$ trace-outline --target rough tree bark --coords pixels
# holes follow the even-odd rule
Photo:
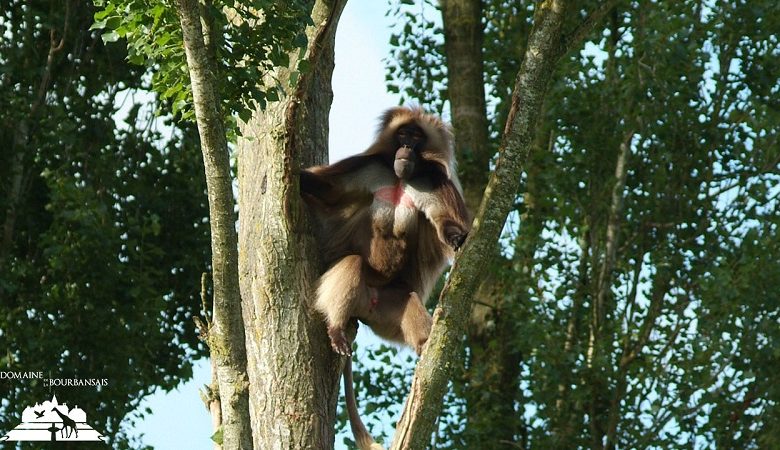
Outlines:
[[[481,279],[479,272],[484,255],[489,255],[499,236],[518,190],[518,176],[531,147],[537,122],[547,87],[559,58],[583,39],[589,31],[618,0],[606,2],[590,15],[569,35],[564,34],[564,22],[568,0],[547,0],[537,4],[531,33],[523,62],[517,76],[512,101],[512,106],[506,126],[497,165],[489,181],[471,234],[457,258],[434,314],[434,324],[430,338],[418,363],[412,383],[412,387],[394,437],[391,449],[420,449],[428,447],[445,390],[457,359],[457,351],[466,327],[470,301]]]
[[[332,448],[334,440],[335,407],[338,396],[338,382],[343,362],[331,351],[323,320],[311,309],[312,287],[319,270],[312,233],[299,195],[297,173],[300,167],[324,163],[327,157],[328,115],[332,99],[331,80],[336,27],[346,0],[316,1],[312,15],[313,25],[306,30],[309,42],[305,56],[311,70],[300,75],[295,90],[279,101],[271,104],[263,112],[257,111],[249,121],[241,125],[242,136],[238,144],[240,230],[239,234],[240,284],[244,310],[248,363],[250,411],[254,449],[315,449]],[[289,67],[276,70],[267,77],[288,86],[301,58],[297,52],[292,52]]]
[[[246,372],[246,358],[238,276],[238,249],[228,149],[220,103],[216,88],[215,68],[205,45],[198,0],[179,0],[177,7],[180,20],[193,94],[194,106],[201,144],[207,183],[212,252],[213,304],[213,321],[208,331],[208,345],[216,374],[221,412],[222,443],[226,449],[251,449],[251,435],[248,410],[248,382]]]

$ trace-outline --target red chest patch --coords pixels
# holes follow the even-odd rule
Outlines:
[[[414,202],[411,196],[404,192],[403,185],[400,183],[394,186],[389,186],[383,187],[376,191],[374,195],[375,199],[392,204],[396,206],[403,206],[409,208],[415,208]]]

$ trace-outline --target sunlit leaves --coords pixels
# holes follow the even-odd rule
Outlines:
[[[444,109],[446,68],[444,59],[443,38],[438,2],[431,0],[424,0],[421,2],[401,1],[397,4],[391,4],[388,14],[396,18],[396,26],[390,40],[392,48],[390,56],[385,60],[387,69],[386,77],[388,90],[394,93],[401,93],[401,103],[416,103],[426,107],[429,111],[441,113]]]
[[[214,76],[218,86],[225,116],[238,116],[244,120],[256,105],[263,109],[267,102],[277,100],[296,85],[297,78],[282,84],[265,76],[274,68],[289,65],[289,52],[297,48],[302,50],[306,48],[307,38],[304,32],[306,26],[311,24],[310,12],[313,2],[305,0],[282,2],[255,1],[249,2],[227,0],[210,3],[202,10],[213,27],[212,39],[217,72]],[[114,42],[120,39],[126,40],[129,62],[154,67],[152,84],[166,101],[172,113],[185,120],[193,119],[192,97],[178,17],[173,2],[114,0],[95,2],[104,9],[95,14],[94,28],[104,30],[102,37],[105,42]],[[226,120],[231,135],[236,131],[235,120]]]

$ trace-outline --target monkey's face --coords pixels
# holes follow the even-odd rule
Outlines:
[[[396,132],[395,137],[397,148],[393,165],[397,177],[405,180],[411,178],[414,173],[415,166],[418,164],[419,157],[419,153],[426,143],[426,136],[423,130],[419,126],[412,124],[402,125]]]
[[[411,178],[414,172],[415,167],[417,163],[417,156],[414,150],[407,146],[402,146],[396,151],[394,163],[393,165],[396,176],[400,179],[407,180]]]
[[[406,124],[401,126],[400,126],[396,132],[396,138],[398,142],[398,148],[406,146],[419,152],[426,143],[426,136],[424,131],[418,126],[414,124]]]

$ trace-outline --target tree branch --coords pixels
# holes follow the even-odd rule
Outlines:
[[[601,22],[606,15],[611,10],[618,4],[620,0],[607,0],[592,12],[576,27],[574,31],[570,33],[563,39],[562,46],[562,55],[566,54],[581,43],[597,24]]]
[[[251,449],[252,445],[249,416],[247,365],[238,275],[238,248],[228,149],[219,97],[216,89],[215,69],[204,40],[198,0],[179,0],[177,5],[192,88],[195,112],[201,144],[207,184],[211,233],[213,290],[213,321],[209,331],[209,347],[214,362],[221,407],[223,446],[229,449]]]
[[[566,0],[549,0],[541,3],[535,14],[533,27],[525,56],[516,80],[509,117],[496,168],[489,181],[470,236],[456,260],[435,312],[433,329],[417,366],[408,398],[391,449],[425,449],[430,441],[449,379],[454,368],[459,346],[466,327],[470,302],[479,284],[481,263],[494,247],[517,195],[520,174],[531,147],[544,97],[559,55],[557,45],[562,35]]]
[[[50,30],[50,44],[42,76],[28,115],[26,119],[21,119],[15,128],[11,148],[13,152],[10,165],[10,185],[5,219],[3,225],[3,234],[0,243],[0,267],[3,266],[11,251],[17,217],[19,212],[19,207],[23,202],[23,189],[24,179],[28,177],[25,168],[25,155],[30,153],[25,151],[31,131],[30,126],[35,130],[35,118],[39,109],[44,105],[46,96],[51,80],[55,57],[63,48],[68,31],[70,19],[70,1],[66,1],[62,35],[58,41],[56,37],[56,31],[53,26]]]
[[[539,3],[534,16],[534,20],[525,55],[516,79],[511,106],[496,167],[489,181],[471,234],[457,257],[434,314],[434,324],[430,337],[416,368],[410,392],[391,447],[395,450],[426,448],[430,441],[448,381],[454,368],[458,348],[465,330],[470,302],[479,284],[481,263],[495,245],[517,194],[519,176],[531,147],[546,90],[559,58],[580,41],[619,0],[610,0],[597,9],[565,40],[563,29],[567,0],[547,0]]]
[[[606,244],[605,254],[597,282],[597,292],[593,307],[588,360],[589,366],[592,361],[600,330],[606,316],[605,303],[611,292],[612,275],[618,242],[618,234],[623,203],[623,191],[625,187],[627,175],[627,161],[630,150],[630,144],[634,134],[633,130],[627,133],[621,143],[615,170],[615,183],[613,187],[605,240]]]

